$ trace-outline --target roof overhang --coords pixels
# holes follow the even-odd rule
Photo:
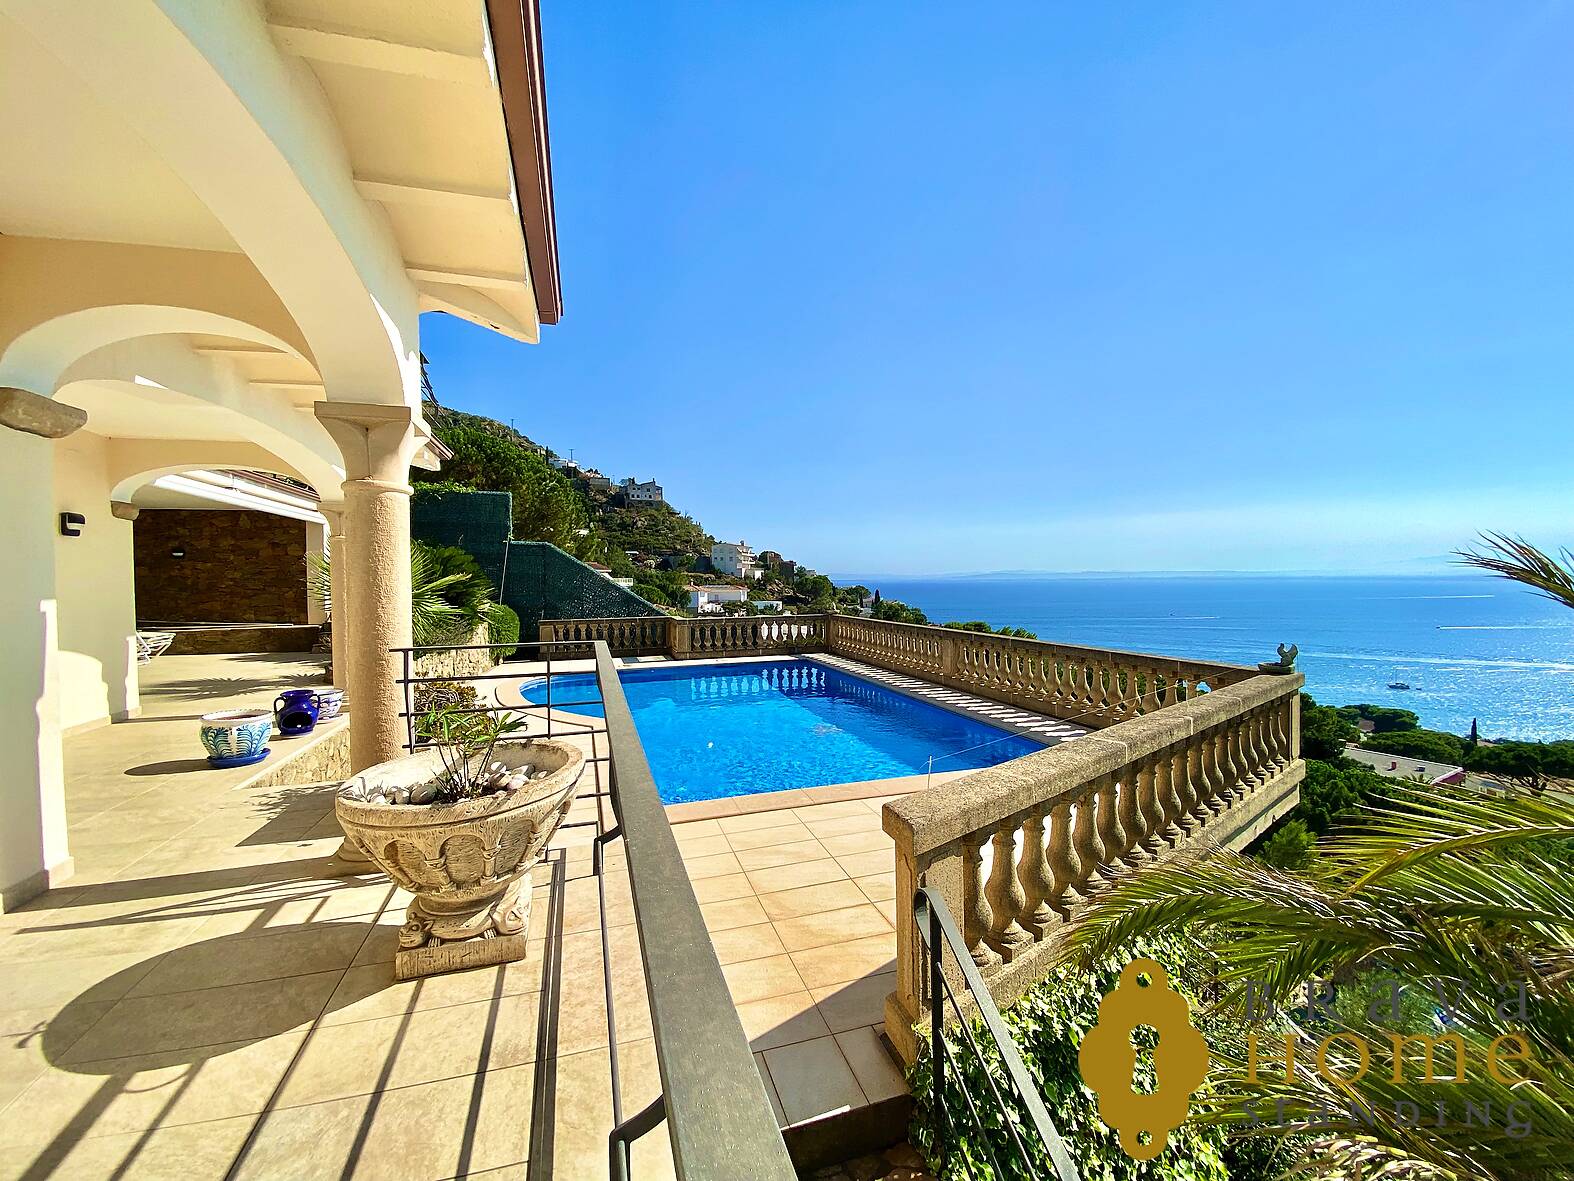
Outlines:
[[[528,262],[540,323],[556,324],[561,316],[562,304],[553,196],[539,7],[537,0],[486,0],[486,6]]]

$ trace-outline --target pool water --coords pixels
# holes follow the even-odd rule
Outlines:
[[[786,660],[723,665],[679,664],[621,670],[620,679],[662,799],[668,803],[715,799],[769,791],[890,778],[928,771],[951,771],[983,768],[1043,749],[1041,744],[812,661]],[[577,713],[604,716],[594,674],[564,674],[551,677],[552,706]],[[526,701],[547,703],[546,680],[539,678],[520,687]]]

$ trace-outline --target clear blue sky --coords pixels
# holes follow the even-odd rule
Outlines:
[[[442,315],[425,317],[423,342],[443,401],[513,422],[528,435],[614,474],[653,478],[715,534],[779,550],[826,572],[919,573],[1006,569],[1421,570],[1484,527],[1520,532],[1547,543],[1570,541],[1574,396],[1574,7],[1561,3],[1122,4],[545,3],[545,45],[565,314],[536,347],[513,343]]]

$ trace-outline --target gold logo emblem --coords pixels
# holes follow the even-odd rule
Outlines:
[[[1084,1081],[1098,1096],[1098,1116],[1118,1133],[1122,1149],[1135,1160],[1152,1160],[1166,1147],[1169,1134],[1188,1117],[1191,1093],[1201,1085],[1209,1064],[1208,1045],[1192,1024],[1186,999],[1170,987],[1165,970],[1153,960],[1138,958],[1123,968],[1117,987],[1100,1002],[1097,1022],[1083,1039],[1077,1056]],[[1156,1084],[1151,1094],[1137,1091],[1133,1083],[1137,1054],[1131,1035],[1141,1026],[1151,1027],[1159,1036],[1153,1055]]]

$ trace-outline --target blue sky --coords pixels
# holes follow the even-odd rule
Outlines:
[[[831,574],[1004,570],[1424,570],[1483,527],[1568,542],[1574,367],[1574,8],[1567,4],[1151,4],[545,3],[545,44],[565,314],[536,347],[514,343],[441,315],[423,319],[423,345],[444,402],[494,416],[611,474],[655,478],[713,533],[776,549]]]

